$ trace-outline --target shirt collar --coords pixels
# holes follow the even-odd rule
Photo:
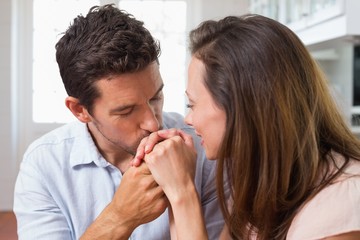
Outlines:
[[[72,167],[89,164],[93,162],[100,167],[106,167],[110,165],[103,157],[97,148],[85,123],[79,123],[73,129],[75,133],[73,146],[72,147],[70,157],[70,163]]]

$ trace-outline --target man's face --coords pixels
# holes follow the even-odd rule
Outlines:
[[[90,117],[92,121],[88,123],[89,128],[98,147],[103,151],[108,151],[121,153],[125,152],[134,155],[137,147],[142,138],[149,135],[149,134],[162,128],[163,86],[158,64],[153,62],[143,70],[138,72],[123,74],[111,77],[111,79],[105,78],[97,81],[96,86],[100,93],[100,97],[95,100],[93,111]]]

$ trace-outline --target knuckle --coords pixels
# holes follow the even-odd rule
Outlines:
[[[144,159],[146,162],[147,163],[151,163],[149,164],[153,163],[153,161],[154,157],[153,159],[154,152],[152,152],[148,154],[145,154]]]
[[[162,154],[164,150],[164,146],[165,142],[161,142],[157,144],[154,147],[152,153],[151,151],[151,155],[154,157],[155,155],[155,157],[159,155],[161,155],[161,152]]]
[[[183,141],[183,139],[179,136],[178,135],[174,137],[173,140],[177,143],[182,143]]]

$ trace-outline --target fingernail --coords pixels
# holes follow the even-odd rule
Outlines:
[[[145,151],[147,154],[149,150],[150,150],[148,145],[146,145],[145,147]]]
[[[160,130],[159,129],[158,134],[164,134],[168,131],[164,129]]]

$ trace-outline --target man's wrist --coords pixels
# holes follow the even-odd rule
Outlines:
[[[93,239],[105,239],[124,240],[128,239],[135,228],[132,222],[120,217],[118,213],[112,208],[110,203],[104,210],[89,227],[84,234],[80,239],[82,240]]]

